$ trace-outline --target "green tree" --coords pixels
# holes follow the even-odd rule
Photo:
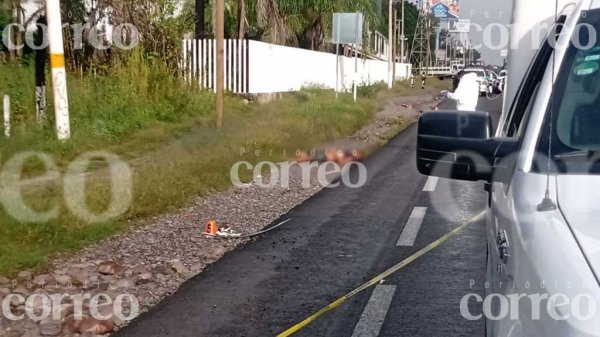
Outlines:
[[[417,7],[408,0],[404,0],[405,2],[405,36],[407,39],[405,46],[409,49],[413,44],[419,13]],[[378,26],[375,26],[374,29],[378,31],[388,38],[389,31],[389,2],[384,1],[382,6],[383,18],[379,22]],[[397,1],[394,4],[394,9],[397,13],[399,20],[401,17],[401,11],[402,3]]]
[[[9,4],[7,1],[3,1],[4,12],[8,14],[8,23],[14,23],[23,24],[25,14],[24,10],[22,6],[21,0],[11,0]],[[3,40],[6,39],[11,43],[15,45],[21,45],[23,41],[24,37],[24,33],[19,31],[18,29],[13,29],[6,33],[7,36],[3,36]],[[22,49],[15,50],[13,49],[9,50],[10,58],[15,59],[22,57]]]
[[[10,23],[10,9],[8,5],[8,2],[4,1],[0,4],[0,31],[3,32],[5,27]],[[6,52],[5,51],[7,50],[4,44],[5,43],[0,43],[0,51]]]
[[[10,9],[8,5],[8,2],[3,1],[0,5],[0,29],[4,29],[4,28],[10,21]]]
[[[337,12],[359,12],[364,15],[365,25],[365,36],[366,31],[378,26],[382,20],[381,16],[378,12],[376,2],[372,0],[279,0],[283,15],[284,15],[292,28],[298,36],[300,41],[304,41],[304,47],[315,50],[323,49],[324,42],[330,38],[333,27],[333,14]]]
[[[410,48],[413,44],[416,28],[418,21],[419,12],[416,6],[407,0],[405,0],[405,34],[407,39],[407,46]],[[400,14],[401,8],[400,9],[401,4],[396,4],[397,11],[398,10]]]
[[[245,36],[276,44],[299,46],[310,49],[317,50],[325,48],[325,43],[331,35],[333,16],[334,12],[361,12],[365,15],[366,27],[378,27],[381,21],[381,17],[377,11],[376,3],[371,0],[226,0],[226,11],[225,15],[226,31],[226,37],[238,37]]]

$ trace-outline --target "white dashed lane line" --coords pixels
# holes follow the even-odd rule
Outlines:
[[[374,290],[353,332],[352,337],[378,337],[396,289],[396,285],[378,285]],[[426,207],[415,207],[412,212],[398,241],[396,246],[404,246],[406,247],[413,246],[421,227],[428,208]],[[439,179],[438,177],[429,177],[423,189],[424,192],[435,192]]]
[[[439,179],[439,177],[435,177],[432,176],[428,177],[427,181],[423,189],[424,192],[434,192],[437,186]]]
[[[360,319],[353,332],[352,337],[377,337],[379,334],[389,308],[396,289],[396,285],[378,285],[374,290],[362,314]]]
[[[415,207],[411,214],[403,231],[397,243],[397,246],[406,246],[408,247],[413,246],[419,232],[425,216],[428,207]]]

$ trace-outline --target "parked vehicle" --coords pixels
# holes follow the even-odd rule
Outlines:
[[[454,76],[453,72],[451,67],[441,66],[436,66],[432,67],[428,67],[427,70],[427,75],[440,78],[442,80]]]
[[[489,80],[488,79],[488,75],[485,69],[481,68],[470,67],[463,70],[467,73],[473,73],[477,74],[477,81],[479,85],[480,96],[481,95],[485,95],[488,91]]]
[[[505,87],[507,75],[508,74],[507,70],[501,70],[499,74],[497,80],[497,89],[499,92],[503,92]]]
[[[465,65],[463,61],[461,60],[452,60],[450,63],[452,74],[454,76],[456,76],[458,73],[459,72],[465,68]]]
[[[466,67],[471,68],[481,68],[486,69],[486,65],[484,61],[472,61],[467,63]]]
[[[417,146],[417,167],[422,174],[469,181],[483,181],[490,195],[486,214],[488,245],[486,299],[494,296],[497,300],[488,303],[486,335],[496,337],[538,336],[542,337],[600,336],[600,106],[600,42],[592,33],[600,28],[600,2],[596,0],[577,0],[555,15],[554,10],[571,1],[560,1],[560,5],[547,6],[548,0],[529,0],[516,3],[514,18],[532,21],[541,11],[555,22],[555,31],[547,36],[553,37],[558,32],[558,44],[546,38],[535,51],[516,49],[511,57],[509,82],[519,77],[519,82],[509,83],[504,111],[498,129],[494,132],[489,114],[485,112],[437,111],[424,113],[420,118]],[[526,68],[518,62],[526,62],[530,65]],[[582,25],[593,29],[579,29]],[[516,34],[527,32],[525,28]]]
[[[505,75],[504,77],[491,70],[489,70],[486,72],[490,75],[488,77],[489,85],[489,92],[492,93],[496,94],[500,94],[503,92]]]

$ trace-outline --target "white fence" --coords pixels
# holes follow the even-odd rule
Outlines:
[[[375,32],[373,40],[373,48],[374,56],[378,58],[383,60],[387,60],[389,57],[390,49],[388,39],[380,33],[379,32]]]
[[[188,39],[183,41],[182,69],[185,77],[188,82],[197,82],[201,88],[216,89],[216,41],[213,39],[194,40]],[[249,78],[248,74],[249,46],[249,40],[236,40],[230,39],[225,41],[224,49],[225,61],[225,90],[236,93],[249,93]]]
[[[339,64],[339,88],[343,91],[351,89],[355,74],[355,62],[354,58],[339,56],[337,62],[335,54],[314,51],[271,44],[250,40],[225,40],[225,90],[235,93],[247,93],[252,94],[297,91],[306,86],[315,86],[327,88],[336,88],[336,63]],[[215,41],[211,39],[203,40],[183,40],[182,70],[187,81],[198,83],[201,87],[214,90],[216,88],[215,61],[216,52]],[[384,61],[359,59],[356,79],[359,85],[368,85],[388,80],[388,63]],[[396,79],[405,79],[410,76],[411,65],[396,63]]]

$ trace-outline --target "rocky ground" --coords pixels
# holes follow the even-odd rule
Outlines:
[[[276,187],[263,188],[255,184],[241,188],[237,187],[199,199],[187,208],[133,225],[131,230],[85,249],[69,259],[56,260],[47,274],[34,275],[29,271],[21,271],[15,280],[0,277],[0,299],[4,305],[0,321],[0,336],[20,337],[55,336],[84,336],[107,335],[123,327],[136,313],[136,300],[139,305],[139,313],[147,310],[178,289],[181,284],[204,269],[208,265],[218,260],[227,252],[250,239],[246,238],[226,239],[208,237],[202,234],[207,221],[215,218],[221,227],[230,226],[237,232],[244,234],[255,234],[322,189],[314,179],[310,187],[304,189],[298,181],[293,181],[289,188]],[[428,90],[421,96],[390,99],[386,107],[370,124],[342,143],[363,149],[380,144],[397,125],[413,121],[420,111],[429,110],[435,103],[433,90]],[[24,319],[8,320],[7,310],[15,316],[24,315]],[[50,297],[60,295],[65,298]]]
[[[422,95],[407,97],[399,97],[388,100],[384,109],[376,114],[374,121],[360,130],[350,138],[358,140],[368,144],[375,144],[382,141],[386,141],[398,131],[416,120],[417,116],[424,111],[432,110],[438,103],[437,91],[426,89]]]

